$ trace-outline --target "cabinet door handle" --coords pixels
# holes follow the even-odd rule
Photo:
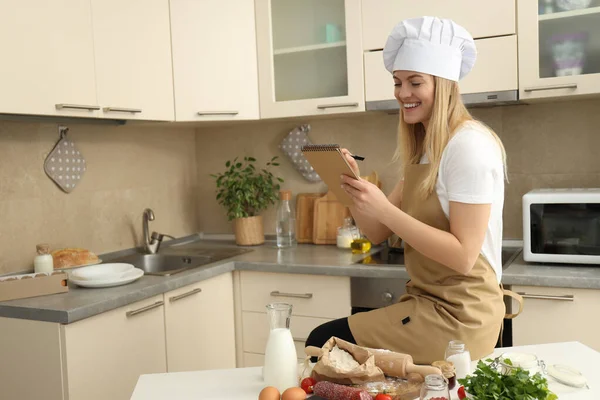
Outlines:
[[[542,91],[546,90],[567,89],[575,89],[578,87],[577,83],[573,83],[571,84],[560,84],[547,86],[533,87],[529,87],[524,89],[525,92]]]
[[[235,115],[239,114],[239,111],[199,111],[196,113],[200,116],[220,115]]]
[[[103,110],[105,112],[116,112],[131,113],[135,114],[136,113],[141,113],[142,111],[142,109],[125,108],[117,107],[104,107]]]
[[[138,309],[126,312],[126,316],[129,317],[139,314],[161,306],[164,305],[164,301],[159,301],[155,303]]]
[[[274,297],[289,297],[294,298],[311,299],[314,295],[311,293],[300,294],[296,293],[290,293],[275,291],[273,291],[269,294]]]
[[[89,111],[100,110],[100,106],[90,105],[71,104],[59,103],[60,104],[55,104],[56,109],[59,110],[66,109],[87,110]]]
[[[295,338],[294,336],[293,341],[305,343],[307,339],[305,338]]]
[[[349,107],[358,107],[358,103],[340,103],[338,104],[330,104],[318,105],[317,108],[320,109],[336,108]]]
[[[190,296],[201,292],[202,290],[201,288],[197,288],[190,291],[176,296],[170,297],[169,301],[171,302],[175,302],[176,301]]]
[[[534,299],[547,300],[568,301],[574,301],[574,295],[546,295],[530,294],[522,292],[518,292],[518,294],[522,296],[524,298]]]

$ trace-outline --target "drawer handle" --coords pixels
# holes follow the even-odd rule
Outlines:
[[[89,111],[100,110],[100,106],[88,105],[70,104],[58,103],[60,104],[55,104],[56,109],[59,110],[66,109],[87,110]]]
[[[233,116],[239,114],[239,111],[199,111],[196,113],[200,116],[220,115],[231,115]]]
[[[142,113],[142,109],[125,108],[117,107],[104,107],[103,110],[105,112],[116,112],[131,113],[135,114],[136,113]]]
[[[273,291],[269,294],[274,297],[290,297],[294,298],[311,299],[314,295],[311,293],[300,294],[296,293],[288,293],[276,291]]]
[[[201,288],[197,288],[190,291],[176,296],[170,297],[169,301],[171,302],[175,302],[176,301],[190,296],[201,292],[202,290]]]
[[[164,305],[164,301],[159,301],[155,303],[138,309],[126,312],[126,316],[129,317],[135,316],[135,315],[143,313],[150,310],[161,306]]]
[[[568,301],[574,301],[574,295],[546,295],[530,294],[522,292],[518,292],[518,294],[522,296],[524,298],[534,299],[547,300]]]
[[[297,342],[301,342],[304,343],[308,340],[305,338],[293,338],[293,341]]]
[[[358,107],[358,103],[340,103],[338,104],[332,104],[318,105],[317,108],[320,109],[336,108],[349,107]]]
[[[562,84],[546,86],[534,87],[525,88],[524,90],[525,92],[542,91],[546,90],[567,89],[575,89],[578,87],[577,83],[573,83],[571,84]]]

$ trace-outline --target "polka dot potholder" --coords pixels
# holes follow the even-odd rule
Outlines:
[[[310,130],[310,125],[304,124],[293,129],[282,141],[279,146],[279,147],[293,163],[295,167],[302,175],[305,179],[311,182],[317,182],[321,181],[320,176],[315,172],[313,168],[308,162],[302,153],[301,148],[305,145],[312,144],[307,135]]]
[[[73,142],[67,138],[67,134],[68,128],[64,127],[59,127],[60,139],[48,156],[45,161],[44,168],[46,173],[64,192],[69,193],[74,190],[79,183],[86,170],[86,164],[85,160]]]

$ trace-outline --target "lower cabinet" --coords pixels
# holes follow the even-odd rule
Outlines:
[[[600,313],[600,290],[522,286],[512,286],[512,290],[521,294],[524,299],[524,308],[522,313],[513,320],[513,346],[572,341],[578,341],[600,352],[600,321],[598,317]]]

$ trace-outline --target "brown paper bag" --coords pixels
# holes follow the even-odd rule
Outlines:
[[[316,356],[320,358],[314,366],[311,375],[316,381],[327,381],[335,383],[348,385],[379,381],[385,381],[385,376],[381,369],[375,365],[375,359],[372,353],[366,349],[343,340],[336,337],[331,337],[324,345],[321,349],[314,347],[308,347],[304,350],[308,356]],[[330,358],[330,352],[336,345],[341,349],[349,352],[360,365],[350,371],[342,370],[333,364]]]

